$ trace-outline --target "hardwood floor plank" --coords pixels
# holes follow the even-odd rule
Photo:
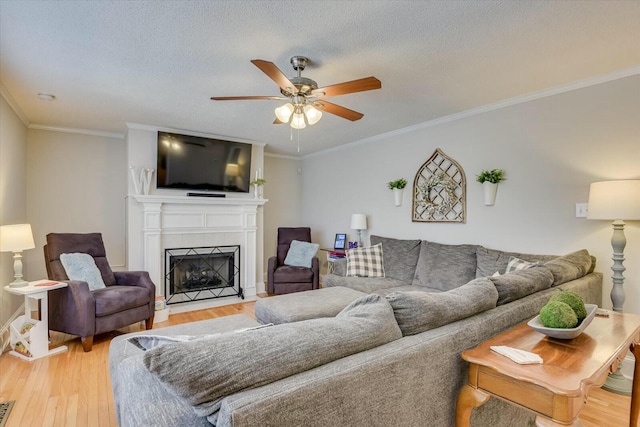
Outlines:
[[[6,353],[0,356],[0,401],[15,400],[16,402],[7,422],[6,427],[56,426],[72,427],[101,426],[117,427],[108,368],[108,350],[111,339],[122,334],[144,330],[144,323],[138,323],[114,332],[97,336],[91,353],[84,353],[79,338],[66,334],[51,332],[52,345],[67,345],[69,351],[31,362],[22,361]],[[584,427],[627,427],[629,422],[630,397],[619,396],[594,387],[580,416]],[[192,312],[172,314],[168,321],[153,325],[155,329],[191,322],[237,314],[244,314],[254,318],[254,301]]]

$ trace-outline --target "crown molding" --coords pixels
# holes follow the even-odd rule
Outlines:
[[[28,125],[28,129],[41,130],[66,133],[87,135],[104,137],[118,139],[124,139],[124,134],[113,132],[100,131],[87,129],[75,128],[57,127],[44,125],[34,124]]]
[[[0,94],[5,100],[15,113],[21,121],[27,128],[30,126],[30,122],[18,104],[9,92],[2,82],[0,82]]]
[[[324,154],[342,150],[348,148],[414,132],[420,130],[459,120],[465,118],[540,99],[600,84],[640,74],[640,65],[577,81],[505,100],[456,113],[411,126],[376,135],[332,148],[303,156],[303,159],[310,158]]]
[[[126,122],[127,129],[132,129],[150,131],[155,132],[160,131],[164,132],[177,133],[208,138],[212,138],[223,139],[236,142],[246,143],[259,146],[266,146],[266,143],[234,137],[207,133],[188,130],[162,127],[157,126]]]

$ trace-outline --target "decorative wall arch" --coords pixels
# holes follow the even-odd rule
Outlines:
[[[466,223],[466,180],[464,172],[460,165],[437,148],[431,156],[421,167],[414,178],[413,189],[413,195],[412,222],[449,222]]]

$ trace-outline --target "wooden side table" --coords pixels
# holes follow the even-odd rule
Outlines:
[[[608,312],[609,317],[596,317],[581,335],[571,340],[562,340],[550,338],[523,324],[483,342],[475,348],[462,352],[462,358],[470,363],[468,384],[462,387],[458,397],[456,412],[456,427],[468,427],[472,408],[482,406],[492,395],[536,413],[537,426],[581,426],[578,417],[591,386],[601,386],[610,372],[614,372],[630,347],[635,357],[635,365],[631,407],[630,426],[637,427],[640,413],[640,316],[626,313]],[[501,355],[490,350],[490,346],[503,345],[535,353],[542,357],[544,364],[520,365]]]
[[[10,351],[11,355],[18,357],[24,360],[30,361],[62,352],[67,350],[67,346],[60,346],[50,350],[48,342],[48,304],[47,293],[51,290],[66,287],[66,283],[58,282],[54,284],[49,284],[53,281],[45,280],[38,280],[40,281],[30,282],[28,286],[16,288],[8,286],[4,287],[5,291],[17,295],[22,295],[25,299],[25,312],[24,316],[20,316],[11,323],[10,329],[12,345],[15,341],[28,342],[24,344],[31,355],[30,357],[14,350]],[[37,310],[39,301],[40,305],[40,320],[33,319],[31,316],[32,310]],[[27,323],[33,326],[27,331],[22,332],[22,326]],[[38,285],[48,284],[46,286],[40,286]],[[34,307],[30,303],[35,303]]]

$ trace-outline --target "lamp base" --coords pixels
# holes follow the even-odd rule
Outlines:
[[[25,287],[29,285],[29,282],[28,282],[24,280],[16,280],[12,282],[9,285],[10,288],[16,288]]]
[[[623,375],[619,367],[616,372],[609,374],[605,383],[602,388],[610,392],[621,395],[631,396],[632,392],[632,381]]]

